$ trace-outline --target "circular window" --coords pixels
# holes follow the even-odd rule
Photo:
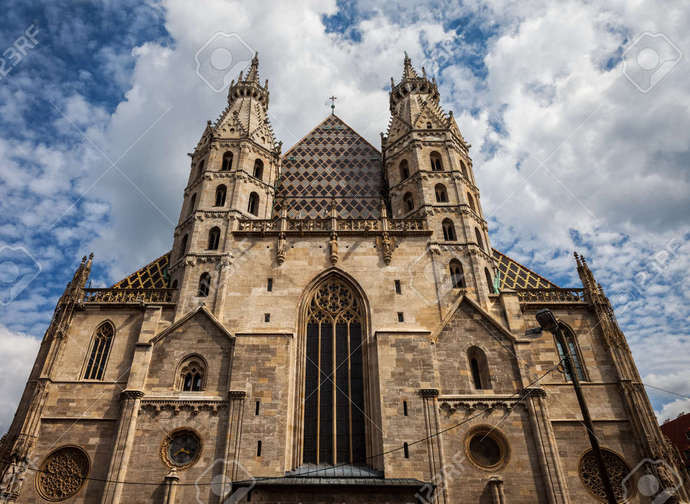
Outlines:
[[[163,459],[168,466],[183,469],[187,468],[194,464],[199,458],[201,450],[201,441],[198,435],[193,431],[186,429],[179,429],[169,434],[163,442],[161,449]]]
[[[491,427],[481,427],[471,430],[466,439],[466,452],[471,462],[483,469],[495,469],[507,461],[509,451],[507,442],[503,436],[498,431]]]
[[[38,493],[46,500],[55,502],[66,500],[79,492],[89,472],[90,463],[87,455],[81,448],[74,446],[67,446],[58,449],[49,454],[43,462],[36,476],[36,485]]]
[[[633,478],[628,478],[624,485],[623,480],[629,475],[630,469],[621,457],[615,453],[605,449],[601,449],[602,455],[614,493],[617,502],[624,502],[626,496],[632,496],[634,492]],[[606,495],[600,475],[598,463],[593,451],[590,450],[582,456],[580,463],[579,470],[580,477],[583,483],[592,494],[603,502],[607,501]]]

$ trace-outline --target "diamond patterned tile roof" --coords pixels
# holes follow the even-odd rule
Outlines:
[[[335,205],[339,218],[379,218],[383,189],[383,178],[380,152],[357,133],[336,115],[330,115],[283,155],[281,176],[274,205],[274,216],[280,215],[282,205],[286,204],[289,218],[325,218],[330,216],[331,206]]]
[[[514,260],[493,248],[493,255],[497,262],[500,273],[500,289],[539,288],[557,288],[558,286]]]
[[[168,252],[116,283],[110,288],[119,289],[145,289],[168,288],[169,276],[167,270],[170,252]]]

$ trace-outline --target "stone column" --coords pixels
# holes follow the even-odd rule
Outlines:
[[[504,492],[503,484],[503,480],[498,476],[492,476],[489,480],[488,485],[492,499],[492,504],[506,504],[506,500]]]
[[[570,504],[565,476],[562,468],[555,437],[549,416],[545,398],[546,394],[544,390],[539,388],[529,388],[525,402],[527,406],[534,439],[534,443],[543,475],[543,484],[546,491],[549,504]]]
[[[163,504],[175,504],[176,493],[177,489],[177,484],[179,480],[179,476],[177,476],[175,468],[172,468],[169,473],[165,476],[164,481],[164,493]]]
[[[238,468],[240,467],[239,458],[244,407],[247,394],[245,391],[234,391],[230,390],[228,394],[227,423],[227,428],[225,440],[225,453],[221,483],[220,502],[223,502],[226,495],[231,489],[232,482],[236,480],[238,475]]]
[[[125,480],[129,460],[132,450],[140,404],[144,392],[137,390],[124,390],[121,395],[122,406],[118,430],[107,478],[107,481],[100,504],[119,504],[124,486],[122,482]]]
[[[443,459],[443,453],[441,439],[440,428],[438,414],[437,400],[439,393],[438,389],[421,389],[420,394],[423,399],[427,439],[426,443],[428,452],[431,481],[436,485],[432,502],[435,504],[444,504],[448,502],[447,488],[444,476]]]

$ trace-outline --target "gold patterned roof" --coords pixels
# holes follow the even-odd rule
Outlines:
[[[112,288],[119,289],[145,289],[168,288],[169,277],[167,270],[170,252],[168,252],[113,285]]]
[[[542,288],[557,288],[558,286],[495,249],[493,249],[493,255],[497,262],[500,273],[500,290],[509,289]]]

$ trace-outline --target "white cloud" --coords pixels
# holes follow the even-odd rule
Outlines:
[[[32,367],[40,343],[37,339],[25,334],[13,332],[0,324],[0,346],[3,357],[3,364],[0,368],[0,413],[0,432],[4,433],[8,429]]]

